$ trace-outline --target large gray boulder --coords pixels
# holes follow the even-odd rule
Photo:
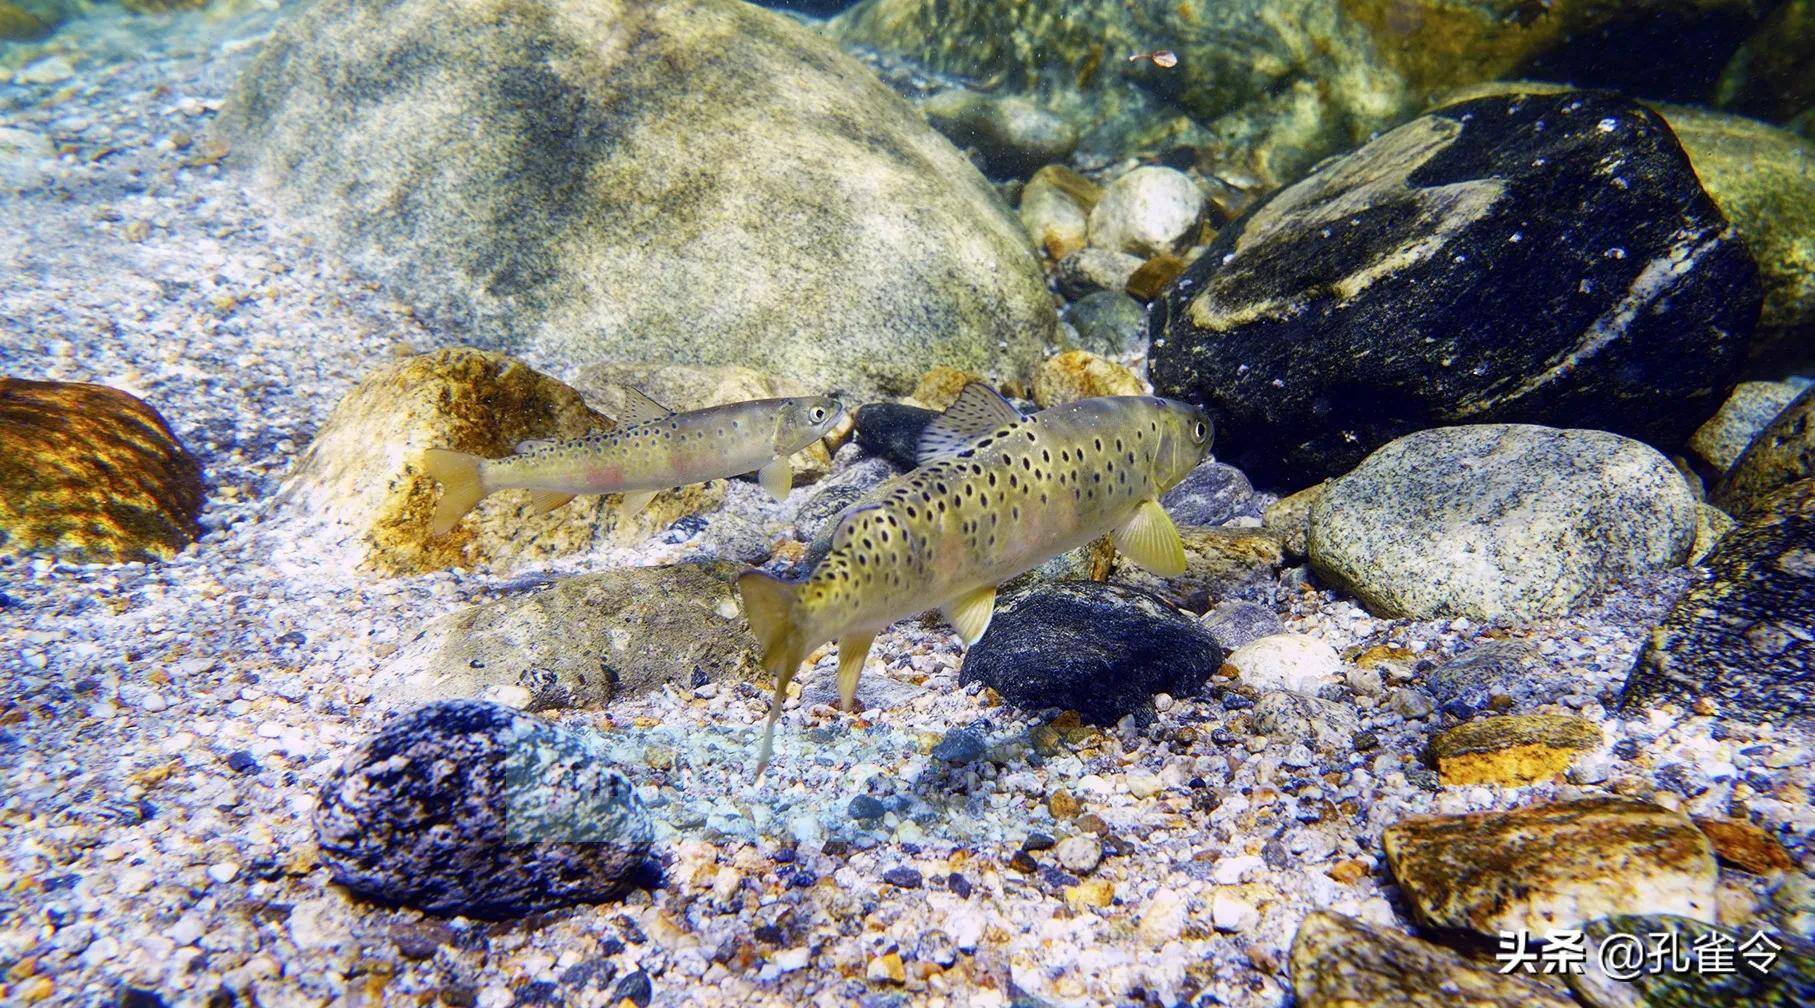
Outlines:
[[[1401,437],[1373,453],[1355,470],[1331,482],[1310,510],[1309,559],[1319,576],[1359,597],[1373,612],[1390,617],[1464,616],[1493,621],[1519,621],[1561,615],[1632,577],[1680,565],[1687,559],[1695,537],[1698,507],[1689,487],[1668,459],[1644,444],[1606,432],[1505,424],[1439,428]]]
[[[261,187],[354,263],[426,314],[565,371],[599,360],[743,364],[823,388],[904,393],[935,362],[1007,378],[1036,362],[1057,321],[1026,235],[975,168],[867,70],[796,21],[736,0],[485,0],[322,0],[283,25],[243,74],[218,128]]]

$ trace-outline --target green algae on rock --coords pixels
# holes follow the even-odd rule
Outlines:
[[[1670,913],[1712,919],[1715,912],[1716,864],[1709,839],[1685,816],[1649,803],[1602,797],[1459,815],[1419,817],[1398,823],[1384,831],[1382,841],[1391,868],[1418,920],[1431,927],[1465,928],[1487,935],[1521,928],[1538,934],[1578,927],[1589,920],[1615,913]]]
[[[1587,924],[1585,970],[1567,975],[1571,989],[1591,1008],[1800,1008],[1815,1003],[1815,946],[1792,936],[1751,927],[1732,928],[1674,915],[1613,915]],[[1612,977],[1603,966],[1602,948],[1615,937],[1645,967],[1631,976]],[[1682,962],[1684,968],[1651,968],[1655,964],[1671,967]]]
[[[1725,718],[1790,726],[1815,724],[1815,570],[1815,479],[1804,479],[1762,499],[1720,543],[1706,560],[1712,577],[1691,587],[1654,632],[1628,678],[1621,703],[1626,706],[1649,706],[1664,700],[1682,704],[1713,703]]]
[[[610,0],[325,0],[283,23],[242,76],[217,125],[239,163],[365,273],[385,283],[424,314],[465,327],[475,340],[506,349],[519,345],[571,368],[598,360],[739,364],[796,378],[820,391],[903,392],[933,362],[1010,377],[1034,364],[1054,332],[1057,316],[1024,233],[982,176],[897,95],[826,39],[780,14],[732,0]]]
[[[1350,917],[1329,911],[1315,911],[1302,921],[1291,945],[1290,958],[1293,993],[1300,1008],[1575,1008],[1576,1002],[1544,984],[1479,967],[1446,948],[1397,932],[1372,926]]]
[[[433,538],[427,528],[440,490],[415,461],[423,449],[440,446],[492,458],[508,455],[524,440],[574,438],[616,426],[611,419],[589,408],[575,390],[505,355],[466,348],[450,348],[385,364],[366,377],[338,403],[299,462],[283,493],[284,506],[296,520],[354,545],[355,560],[383,574],[406,574],[457,566],[508,569],[527,562],[583,551],[601,543],[619,521],[610,496],[582,496],[548,514],[533,514],[525,491],[508,491],[489,498],[448,535]],[[645,534],[722,497],[722,484],[705,484],[664,492],[630,524]]]
[[[77,562],[105,563],[169,559],[199,535],[197,521],[204,499],[201,468],[154,408],[132,395],[103,385],[0,377],[0,516],[0,554],[45,554]]]

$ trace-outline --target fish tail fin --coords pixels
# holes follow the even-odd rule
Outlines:
[[[785,701],[787,688],[808,650],[801,625],[799,599],[794,585],[759,571],[749,571],[738,578],[737,585],[743,601],[746,618],[761,649],[761,661],[765,669],[776,678],[776,688],[772,699],[756,764],[755,776],[760,778],[769,761],[772,751],[774,730]]]
[[[439,537],[446,534],[490,492],[484,482],[482,467],[485,460],[476,455],[447,449],[431,448],[422,453],[419,463],[422,469],[442,486],[442,492],[430,523],[430,535]]]

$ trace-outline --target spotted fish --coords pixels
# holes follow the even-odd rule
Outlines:
[[[991,620],[997,584],[1109,532],[1118,550],[1161,577],[1182,574],[1186,560],[1177,530],[1158,500],[1209,453],[1211,422],[1201,408],[1157,397],[1105,397],[1080,400],[1024,417],[989,387],[973,382],[921,437],[918,467],[842,513],[829,552],[803,582],[789,583],[756,570],[744,573],[737,583],[766,669],[778,679],[757,764],[759,776],[771,755],[773,732],[788,684],[806,655],[824,642],[838,641],[840,706],[850,710],[861,669],[877,631],[896,620],[937,606],[967,646],[981,638]]]
[[[530,489],[532,506],[539,513],[554,509],[579,494],[623,493],[621,508],[625,519],[637,513],[661,490],[756,471],[760,484],[779,501],[791,488],[790,456],[827,434],[844,411],[841,402],[829,397],[776,398],[727,404],[678,414],[634,389],[627,389],[620,427],[573,440],[523,442],[512,456],[494,460],[447,449],[429,449],[421,455],[420,466],[443,487],[431,524],[431,535],[445,535],[483,498],[504,488]]]

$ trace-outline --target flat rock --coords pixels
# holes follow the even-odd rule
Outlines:
[[[169,559],[195,539],[205,494],[201,467],[154,408],[126,392],[98,384],[33,381],[0,376],[0,515],[0,554],[42,554],[88,564]]]
[[[1713,495],[1715,502],[1736,517],[1743,517],[1776,491],[1797,481],[1815,477],[1815,384],[1805,389],[1758,432],[1733,464],[1726,477],[1716,488]]]
[[[1397,932],[1374,927],[1350,917],[1327,911],[1315,911],[1302,921],[1290,949],[1292,986],[1299,1008],[1576,1008],[1576,1002],[1554,989],[1524,978],[1481,968],[1444,948]]]
[[[575,577],[440,617],[420,632],[382,672],[375,699],[386,706],[405,706],[437,698],[481,698],[532,711],[556,708],[595,708],[669,684],[686,689],[753,669],[750,636],[733,583],[745,567],[729,563],[685,563],[668,566],[627,568]]]
[[[1223,660],[1223,651],[1196,621],[1150,595],[1121,586],[1085,581],[1040,584],[999,598],[988,632],[965,654],[960,680],[989,686],[1010,703],[1030,712],[1050,708],[1075,711],[1089,724],[1113,724],[1127,714],[1150,708],[1153,695],[1162,692],[1178,697],[1194,694]]]
[[[1467,929],[1490,936],[1519,928],[1540,934],[1579,927],[1591,919],[1618,913],[1669,913],[1708,919],[1715,915],[1716,866],[1710,842],[1686,817],[1647,803],[1614,798],[1595,798],[1498,811],[1407,819],[1385,830],[1382,840],[1389,864],[1417,919],[1427,926]]]
[[[1653,633],[1628,678],[1622,698],[1623,706],[1648,706],[1664,700],[1684,705],[1715,702],[1722,717],[1784,725],[1805,724],[1815,717],[1815,525],[1815,480],[1802,480],[1762,500],[1754,514],[1724,536],[1704,562],[1711,575],[1688,590]]]
[[[1797,1008],[1815,1003],[1815,946],[1790,936],[1753,927],[1731,928],[1671,915],[1616,915],[1592,922],[1586,928],[1586,969],[1566,975],[1571,988],[1591,1008]],[[1615,977],[1602,965],[1604,946],[1622,957],[1635,954],[1643,968]],[[1651,969],[1651,964],[1683,964],[1683,968]]]
[[[1554,689],[1566,683],[1570,676],[1545,660],[1532,646],[1521,641],[1486,641],[1432,668],[1421,677],[1418,684],[1444,712],[1458,718],[1469,718],[1496,705],[1497,696],[1513,700],[1534,690]]]
[[[1726,474],[1749,445],[1799,394],[1801,387],[1786,382],[1750,381],[1739,383],[1715,415],[1697,429],[1688,446],[1718,474]]]
[[[1244,685],[1266,690],[1279,689],[1314,694],[1322,687],[1340,682],[1343,676],[1343,663],[1333,648],[1321,639],[1298,633],[1278,633],[1245,643],[1230,653],[1224,663],[1225,670],[1232,670]]]
[[[455,699],[434,703],[386,720],[375,736],[358,747],[325,782],[314,822],[321,856],[336,882],[367,898],[437,913],[498,919],[616,897],[628,889],[650,852],[651,826],[629,783],[614,767],[595,737],[561,729],[498,704]]]
[[[1483,785],[1518,786],[1559,778],[1579,756],[1600,747],[1604,735],[1592,721],[1569,715],[1527,714],[1476,719],[1446,730],[1431,741],[1430,754],[1443,784],[1450,786]]]
[[[1377,450],[1353,471],[1333,481],[1311,508],[1308,537],[1310,561],[1320,578],[1359,597],[1376,614],[1393,617],[1464,616],[1486,620],[1528,620],[1567,613],[1631,578],[1684,564],[1696,539],[1696,500],[1680,473],[1664,456],[1637,441],[1603,431],[1563,430],[1523,425],[1477,425],[1433,429],[1402,437]]]
[[[384,283],[423,314],[456,326],[473,341],[575,365],[602,360],[745,365],[796,379],[815,389],[899,394],[935,362],[1023,378],[1055,331],[1056,313],[1024,231],[980,173],[906,102],[820,33],[782,14],[735,0],[545,0],[491,7],[450,0],[323,1],[282,22],[241,76],[215,127],[255,182],[366,275]]]
[[[1230,460],[1265,487],[1291,490],[1349,469],[1377,447],[1415,430],[1458,423],[1528,422],[1614,431],[1674,449],[1717,408],[1747,352],[1762,295],[1752,258],[1707,194],[1662,118],[1635,103],[1600,92],[1480,97],[1416,118],[1278,191],[1225,230],[1150,310],[1151,379],[1158,392],[1211,407]],[[1506,318],[1527,320],[1509,333]]]
[[[1315,752],[1331,755],[1344,755],[1354,750],[1353,739],[1360,729],[1360,722],[1356,712],[1345,704],[1286,690],[1275,690],[1263,694],[1250,713],[1255,731],[1284,746],[1301,743]]]
[[[1117,554],[1107,580],[1152,594],[1183,610],[1203,614],[1219,602],[1234,599],[1271,603],[1278,591],[1278,579],[1285,562],[1283,546],[1277,537],[1261,529],[1184,527],[1179,529],[1187,563],[1186,571],[1176,578],[1161,578]]]
[[[502,570],[593,548],[615,531],[626,537],[642,537],[723,498],[722,482],[664,492],[621,531],[613,496],[583,495],[546,514],[532,514],[527,491],[506,490],[489,497],[445,536],[431,538],[427,528],[441,489],[416,463],[423,449],[448,448],[491,458],[505,457],[524,440],[574,438],[615,427],[614,421],[589,407],[577,391],[505,355],[467,348],[452,348],[381,364],[340,400],[305,452],[282,492],[281,511],[299,524],[299,534],[318,534],[379,574],[405,574],[457,566]]]

